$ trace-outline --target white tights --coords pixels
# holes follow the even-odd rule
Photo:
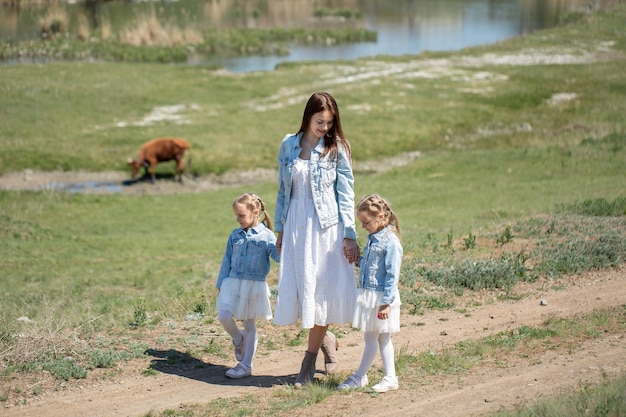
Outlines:
[[[247,319],[243,321],[243,336],[234,319],[230,311],[220,310],[218,316],[219,321],[230,336],[235,344],[240,344],[244,336],[246,341],[245,348],[244,357],[241,362],[250,369],[252,369],[253,359],[256,352],[258,341],[258,337],[255,319]]]
[[[395,369],[394,350],[390,333],[380,333],[376,331],[372,332],[365,332],[364,334],[365,346],[360,365],[356,373],[359,377],[365,377],[375,359],[378,350],[380,349],[380,352],[386,376],[396,377]]]

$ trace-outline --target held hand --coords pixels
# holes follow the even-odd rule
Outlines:
[[[360,249],[358,244],[355,240],[349,239],[343,239],[343,247],[344,255],[350,264],[358,263],[360,256]]]
[[[384,305],[381,305],[379,308],[378,315],[378,319],[383,320],[385,320],[389,318],[389,316],[390,308],[388,304]]]
[[[276,247],[278,251],[279,255],[281,253],[282,249],[283,234],[282,232],[278,232],[277,235]]]

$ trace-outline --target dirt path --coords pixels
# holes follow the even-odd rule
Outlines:
[[[600,381],[603,373],[613,377],[626,372],[626,340],[623,335],[610,335],[590,340],[570,351],[550,350],[529,359],[510,354],[505,363],[483,363],[462,374],[438,377],[434,383],[410,386],[402,385],[400,390],[377,396],[365,392],[337,393],[319,404],[290,413],[294,416],[352,416],[360,414],[394,416],[484,416],[499,409],[568,391],[584,383]],[[165,356],[165,352],[152,352],[152,358],[125,364],[118,375],[44,393],[27,404],[18,406],[6,406],[0,414],[7,417],[126,416],[141,416],[152,410],[177,409],[187,404],[205,403],[214,399],[254,394],[268,395],[286,382],[290,382],[299,365],[303,347],[284,349],[258,355],[255,362],[255,377],[243,380],[229,380],[223,376],[226,364],[211,364],[201,367],[194,360],[178,366],[155,366],[161,373],[148,377],[141,375],[149,360]],[[463,314],[451,310],[431,312],[424,316],[405,317],[403,330],[393,338],[396,350],[403,346],[413,351],[437,350],[463,340],[479,338],[528,325],[539,325],[548,318],[568,317],[606,307],[624,307],[626,302],[626,268],[616,271],[597,272],[563,280],[556,291],[548,284],[527,284],[522,290],[526,297],[518,301],[483,300],[482,304]],[[348,332],[341,340],[339,355],[341,371],[346,373],[358,367],[362,350],[361,333]],[[322,360],[318,360],[318,370],[323,367]],[[541,300],[547,301],[547,306],[540,306]],[[374,366],[381,366],[378,359]]]

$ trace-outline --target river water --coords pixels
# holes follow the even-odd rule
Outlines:
[[[294,47],[288,56],[260,56],[212,59],[204,62],[220,65],[233,72],[245,72],[274,69],[277,64],[284,62],[355,59],[362,57],[381,55],[411,55],[426,51],[454,51],[468,47],[489,44],[542,29],[553,27],[565,13],[582,10],[588,6],[588,1],[558,1],[540,0],[534,1],[512,0],[473,0],[457,1],[435,0],[416,0],[412,1],[397,1],[399,7],[390,9],[390,13],[377,13],[377,7],[363,7],[362,27],[377,32],[377,41],[373,43],[360,43],[327,47]],[[368,3],[384,3],[385,0]]]
[[[370,56],[416,54],[425,51],[452,51],[471,46],[489,44],[556,25],[566,13],[586,10],[592,3],[602,3],[602,0],[482,0],[235,0],[192,0],[164,1],[157,3],[159,19],[168,19],[201,28],[249,27],[253,28],[292,27],[353,27],[364,28],[377,32],[377,41],[333,46],[304,47],[293,46],[287,56],[257,56],[196,58],[189,64],[200,65],[217,65],[233,72],[270,71],[283,62],[349,59]],[[71,15],[86,14],[94,27],[106,17],[114,31],[129,23],[148,2],[97,2],[90,0],[90,3],[70,4],[64,6]],[[10,9],[3,6],[0,10],[0,39],[28,39],[38,36],[37,18],[45,12],[41,9]],[[350,18],[314,19],[315,10],[330,10],[350,10],[353,14]]]

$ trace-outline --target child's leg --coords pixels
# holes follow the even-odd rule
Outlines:
[[[231,337],[235,345],[239,345],[243,340],[243,336],[238,328],[236,323],[233,318],[231,311],[219,310],[218,318],[223,327]]]
[[[360,365],[356,372],[350,375],[346,381],[338,385],[337,389],[342,390],[366,387],[369,383],[367,374],[376,356],[378,347],[377,339],[378,335],[378,331],[374,332],[365,332],[364,335],[365,345]]]
[[[375,359],[377,353],[378,347],[378,337],[379,333],[377,331],[373,332],[365,332],[364,335],[365,346],[362,357],[361,364],[356,372],[357,376],[362,377],[366,376],[369,370]]]
[[[380,333],[378,336],[378,342],[382,359],[383,365],[385,372],[386,376],[396,377],[395,367],[394,350],[392,341],[390,333]]]
[[[385,373],[385,375],[380,382],[372,386],[372,390],[376,392],[383,393],[392,390],[397,390],[399,386],[397,377],[395,372],[394,351],[390,333],[381,333],[378,338],[379,345]]]
[[[249,369],[252,369],[253,359],[257,349],[258,337],[255,319],[248,319],[244,321],[244,327],[246,344],[244,357],[242,361]]]

